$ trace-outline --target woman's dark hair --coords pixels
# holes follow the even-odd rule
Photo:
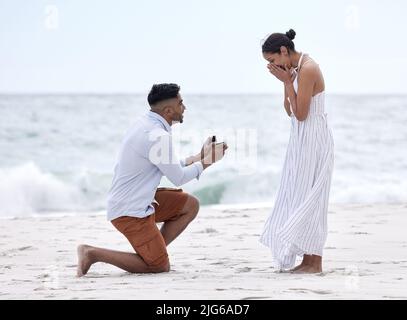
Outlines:
[[[172,83],[164,83],[162,84],[154,84],[151,89],[148,95],[147,99],[150,106],[154,105],[159,102],[165,100],[173,98],[176,98],[180,90],[180,86],[176,84]]]
[[[295,51],[295,46],[293,41],[291,41],[295,38],[296,32],[292,29],[289,30],[289,31],[284,34],[282,33],[274,33],[269,36],[263,44],[262,47],[262,51],[263,53],[267,52],[272,53],[281,53],[280,48],[281,46],[285,46],[289,51]]]

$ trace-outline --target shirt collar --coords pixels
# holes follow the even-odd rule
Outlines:
[[[152,111],[148,111],[147,116],[150,118],[158,120],[164,127],[164,128],[167,132],[171,133],[171,127],[167,121],[160,115],[157,113]]]

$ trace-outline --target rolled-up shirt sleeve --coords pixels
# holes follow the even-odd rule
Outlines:
[[[149,151],[149,158],[152,163],[159,168],[160,171],[176,186],[180,186],[190,181],[195,178],[199,179],[200,176],[203,171],[203,167],[201,162],[196,162],[188,166],[185,166],[185,162],[179,160],[173,152],[172,138],[170,134],[164,133],[156,137],[153,142]]]

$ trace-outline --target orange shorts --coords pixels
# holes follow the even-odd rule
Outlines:
[[[155,213],[144,218],[139,218],[127,216],[122,216],[111,221],[115,228],[121,232],[128,240],[134,249],[146,263],[149,266],[155,267],[167,265],[169,261],[164,239],[156,224],[158,222],[164,222],[176,219],[180,214],[188,198],[188,194],[179,189],[165,188],[158,188],[155,195],[155,199],[159,204],[153,203],[155,209]]]

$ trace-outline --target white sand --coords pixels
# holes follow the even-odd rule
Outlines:
[[[257,241],[263,224],[270,209],[230,209],[202,208],[198,217],[179,238],[168,247],[173,270],[169,273],[135,275],[124,272],[112,266],[100,263],[93,266],[87,276],[76,279],[76,246],[81,243],[121,250],[132,250],[125,238],[106,221],[104,215],[4,219],[0,220],[0,299],[204,299],[407,299],[407,204],[393,205],[331,205],[329,212],[329,235],[324,258],[324,273],[316,275],[296,275],[276,272],[271,267],[271,254]]]

